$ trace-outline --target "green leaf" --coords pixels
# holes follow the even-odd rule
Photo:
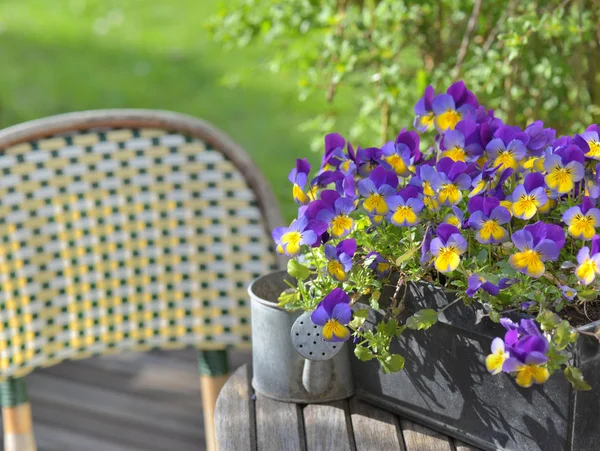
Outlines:
[[[561,319],[556,313],[549,311],[544,311],[539,314],[536,319],[540,326],[543,331],[551,331],[555,329],[561,323]]]
[[[499,323],[500,321],[500,316],[499,312],[495,310],[491,310],[488,315],[491,320],[496,323]]]
[[[369,303],[372,309],[377,310],[379,309],[379,301],[381,294],[381,292],[379,291],[374,291],[370,299]]]
[[[585,382],[582,374],[578,368],[567,366],[564,371],[564,374],[566,378],[576,390],[582,390],[584,391],[591,390],[591,386]]]
[[[281,294],[278,299],[278,306],[281,307],[294,302],[298,301],[300,297],[299,293],[297,291],[288,289]]]
[[[298,280],[302,281],[308,278],[311,273],[310,269],[305,266],[301,264],[295,259],[290,259],[287,264],[287,270],[288,274]]]
[[[554,342],[557,350],[562,350],[566,348],[571,341],[571,327],[568,321],[564,320],[556,327],[554,338]]]
[[[362,309],[353,313],[353,318],[349,324],[349,327],[354,330],[358,330],[364,323],[368,315],[369,311],[368,309]]]
[[[364,362],[368,361],[374,358],[375,357],[373,353],[369,348],[362,346],[359,346],[355,347],[354,352],[355,356],[360,360]]]
[[[549,350],[547,354],[549,361],[548,359],[547,367],[551,374],[560,369],[563,365],[567,364],[568,360],[567,356],[557,351],[555,345],[551,342]]]
[[[591,301],[597,299],[597,291],[594,289],[587,289],[579,292],[578,295],[579,298],[586,301]]]
[[[384,372],[387,373],[398,372],[404,368],[405,360],[401,355],[396,354],[389,355],[383,359],[378,359]]]
[[[420,246],[416,246],[409,250],[403,255],[397,258],[395,262],[397,266],[399,266],[404,262],[408,260],[419,250]]]
[[[433,325],[438,322],[438,314],[435,310],[431,309],[424,309],[418,311],[412,316],[407,319],[406,324],[407,327],[414,330],[425,330],[429,328]]]

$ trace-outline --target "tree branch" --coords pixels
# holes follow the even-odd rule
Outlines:
[[[470,40],[473,33],[477,24],[482,4],[482,0],[475,0],[472,12],[470,17],[468,21],[466,30],[462,40],[457,59],[453,72],[455,79],[460,74],[460,70],[466,56]]]

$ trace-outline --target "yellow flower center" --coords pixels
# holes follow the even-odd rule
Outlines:
[[[600,273],[600,270],[594,260],[587,258],[584,263],[578,266],[576,270],[576,275],[579,279],[585,285],[589,285],[595,279],[595,275]]]
[[[410,206],[399,206],[396,211],[392,217],[392,221],[395,223],[400,224],[407,223],[404,225],[413,225],[418,222],[418,218],[416,214],[415,214]]]
[[[600,159],[600,142],[599,142],[592,140],[588,142],[589,149],[590,149],[588,153],[586,153],[586,156],[591,158]]]
[[[434,117],[433,113],[429,113],[429,114],[420,117],[419,119],[421,126],[425,127],[428,129],[433,123]]]
[[[574,186],[574,182],[572,176],[574,171],[570,168],[555,166],[546,177],[546,182],[549,187],[556,190],[562,194],[566,193],[572,190]]]
[[[435,263],[435,267],[438,271],[443,273],[452,271],[456,269],[460,263],[460,259],[458,251],[455,246],[449,246],[441,249],[439,254],[436,259]]]
[[[534,381],[539,384],[546,382],[549,377],[549,371],[545,368],[535,365],[523,365],[517,372],[516,380],[517,384],[523,387],[530,387]]]
[[[397,174],[401,176],[406,176],[410,174],[410,172],[401,156],[397,154],[394,154],[386,157],[386,161],[390,164]]]
[[[501,151],[494,161],[494,167],[501,165],[499,170],[503,170],[508,168],[517,169],[518,163],[514,157],[512,150],[504,150],[506,151]]]
[[[528,249],[522,252],[519,252],[510,257],[511,261],[516,268],[523,270],[529,275],[533,277],[540,277],[544,273],[545,269],[544,265],[542,261],[539,253],[530,249]]]
[[[494,220],[486,220],[483,225],[479,232],[479,234],[484,241],[490,241],[492,240],[499,241],[503,239],[506,233],[504,229]]]
[[[327,268],[329,273],[337,280],[341,281],[345,281],[347,277],[347,276],[341,263],[342,262],[340,262],[336,260],[331,260],[328,264]]]
[[[457,111],[449,109],[443,113],[436,117],[437,123],[441,130],[453,130],[458,122],[461,120],[461,115]]]
[[[282,244],[287,254],[292,255],[297,254],[300,249],[302,237],[301,233],[297,231],[292,231],[284,234],[281,239]]]
[[[384,198],[378,193],[372,193],[364,202],[364,207],[366,211],[370,213],[374,212],[378,215],[385,215],[388,211],[388,207],[386,203]]]
[[[442,156],[451,158],[454,162],[459,161],[465,162],[466,158],[466,151],[462,148],[455,146],[454,148],[446,150],[442,152]]]
[[[527,220],[534,216],[537,210],[539,203],[534,196],[530,196],[526,194],[522,194],[518,200],[512,204],[512,210],[514,215],[520,218]]]
[[[434,196],[435,194],[431,186],[430,182],[425,181],[424,183],[423,181],[423,192],[425,196]]]
[[[462,198],[462,193],[455,184],[450,183],[448,184],[443,184],[439,194],[440,201],[444,204],[455,205],[459,203]]]
[[[329,319],[323,327],[323,336],[326,340],[330,341],[334,336],[341,339],[346,339],[349,335],[349,331],[346,327],[339,323],[337,319]]]
[[[343,215],[337,215],[333,220],[331,224],[331,232],[334,237],[338,237],[342,236],[349,231],[352,227],[352,219],[347,216]]]
[[[592,239],[595,234],[595,219],[591,216],[586,216],[579,214],[574,217],[572,222],[568,229],[569,233],[574,237],[586,240]]]

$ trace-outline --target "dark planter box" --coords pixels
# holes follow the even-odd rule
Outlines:
[[[488,450],[542,451],[583,451],[600,449],[600,372],[599,343],[591,337],[581,336],[572,352],[572,358],[592,386],[592,391],[581,392],[573,390],[561,372],[557,372],[545,384],[526,389],[518,386],[512,377],[506,374],[492,376],[486,370],[484,360],[490,349],[491,340],[497,336],[503,337],[506,329],[486,318],[475,326],[475,309],[457,302],[442,314],[438,323],[425,331],[406,330],[393,344],[392,349],[406,358],[405,370],[392,374],[383,374],[376,360],[363,363],[356,359],[352,360],[356,394],[363,399],[472,444]],[[400,319],[404,319],[423,307],[437,310],[453,300],[453,295],[429,284],[419,283],[410,286],[406,298],[406,309]],[[367,321],[371,325],[380,317],[378,313],[372,312]],[[589,330],[595,330],[600,322],[588,325]]]

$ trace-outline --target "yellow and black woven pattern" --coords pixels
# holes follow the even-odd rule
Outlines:
[[[0,378],[25,375],[38,366],[47,366],[68,358],[78,358],[115,351],[194,345],[207,349],[220,349],[231,346],[249,346],[250,326],[246,288],[248,281],[274,267],[273,251],[255,196],[238,169],[220,152],[191,137],[154,129],[114,129],[80,132],[9,147],[0,157]]]

